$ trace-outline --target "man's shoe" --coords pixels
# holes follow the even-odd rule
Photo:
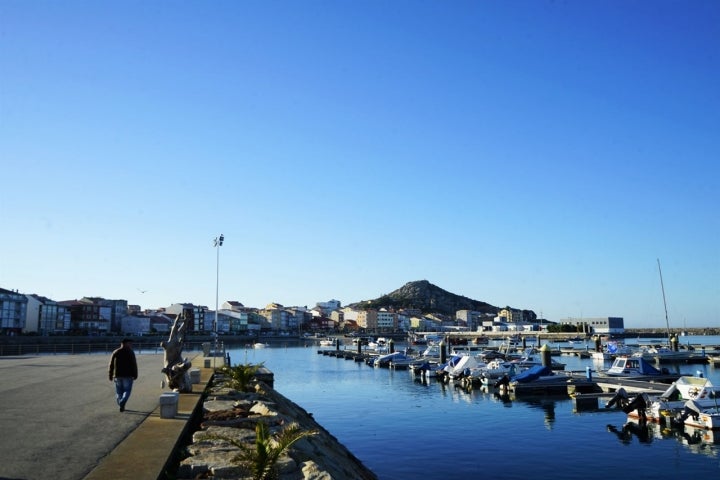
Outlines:
[[[124,412],[125,410],[125,404],[123,403],[121,403],[119,408],[120,412]]]

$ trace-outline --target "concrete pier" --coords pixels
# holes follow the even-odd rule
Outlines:
[[[110,356],[105,354],[85,354],[81,355],[57,355],[0,357],[0,425],[3,433],[0,437],[0,449],[3,453],[3,460],[0,464],[0,478],[35,480],[52,478],[58,480],[107,480],[156,480],[165,469],[178,442],[183,436],[192,413],[200,405],[201,395],[214,370],[203,368],[203,357],[190,358],[194,367],[200,366],[200,382],[193,385],[193,392],[179,395],[176,413],[173,418],[160,418],[160,395],[170,390],[161,388],[163,359],[162,354],[137,354],[139,374],[125,412],[120,412],[115,400],[114,383],[108,380],[107,367]]]

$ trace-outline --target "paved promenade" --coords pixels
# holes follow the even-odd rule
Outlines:
[[[201,369],[202,383],[194,386],[194,393],[180,395],[179,414],[175,419],[160,419],[158,398],[168,388],[161,390],[163,355],[137,353],[139,374],[125,412],[121,413],[115,401],[114,384],[108,380],[107,368],[110,355],[98,354],[27,356],[19,357],[0,357],[0,469],[0,479],[38,480],[42,479],[69,480],[113,478],[118,479],[156,479],[182,433],[206,383],[212,373],[210,369]],[[202,367],[203,357],[194,358],[190,355],[194,368]]]

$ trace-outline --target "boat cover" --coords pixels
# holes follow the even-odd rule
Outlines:
[[[662,372],[653,366],[646,360],[640,356],[639,361],[639,370],[642,375],[660,375]]]
[[[536,380],[538,377],[552,375],[552,371],[550,367],[540,365],[536,365],[528,369],[513,377],[512,377],[511,381],[515,381],[519,383],[527,383]]]
[[[392,352],[394,353],[384,355],[377,358],[379,359],[376,359],[380,362],[387,362],[401,360],[405,360],[409,358],[403,353],[401,352]]]
[[[458,374],[464,371],[465,369],[474,368],[478,366],[477,362],[474,357],[467,355],[461,355],[457,356],[454,356],[443,370],[451,374]]]

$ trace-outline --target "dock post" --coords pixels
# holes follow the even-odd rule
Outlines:
[[[388,341],[389,353],[391,353],[391,354],[395,352],[394,347],[394,343],[393,339],[391,339]]]
[[[542,361],[542,366],[547,367],[551,367],[552,363],[551,356],[551,352],[547,344],[544,344],[540,349]]]
[[[446,345],[444,340],[441,340],[439,344],[440,354],[440,363],[441,365],[445,363],[446,363],[447,359],[446,358],[447,355],[446,350]]]
[[[360,355],[362,354],[362,344],[363,342],[362,337],[360,337],[358,338],[357,349],[357,354]]]

